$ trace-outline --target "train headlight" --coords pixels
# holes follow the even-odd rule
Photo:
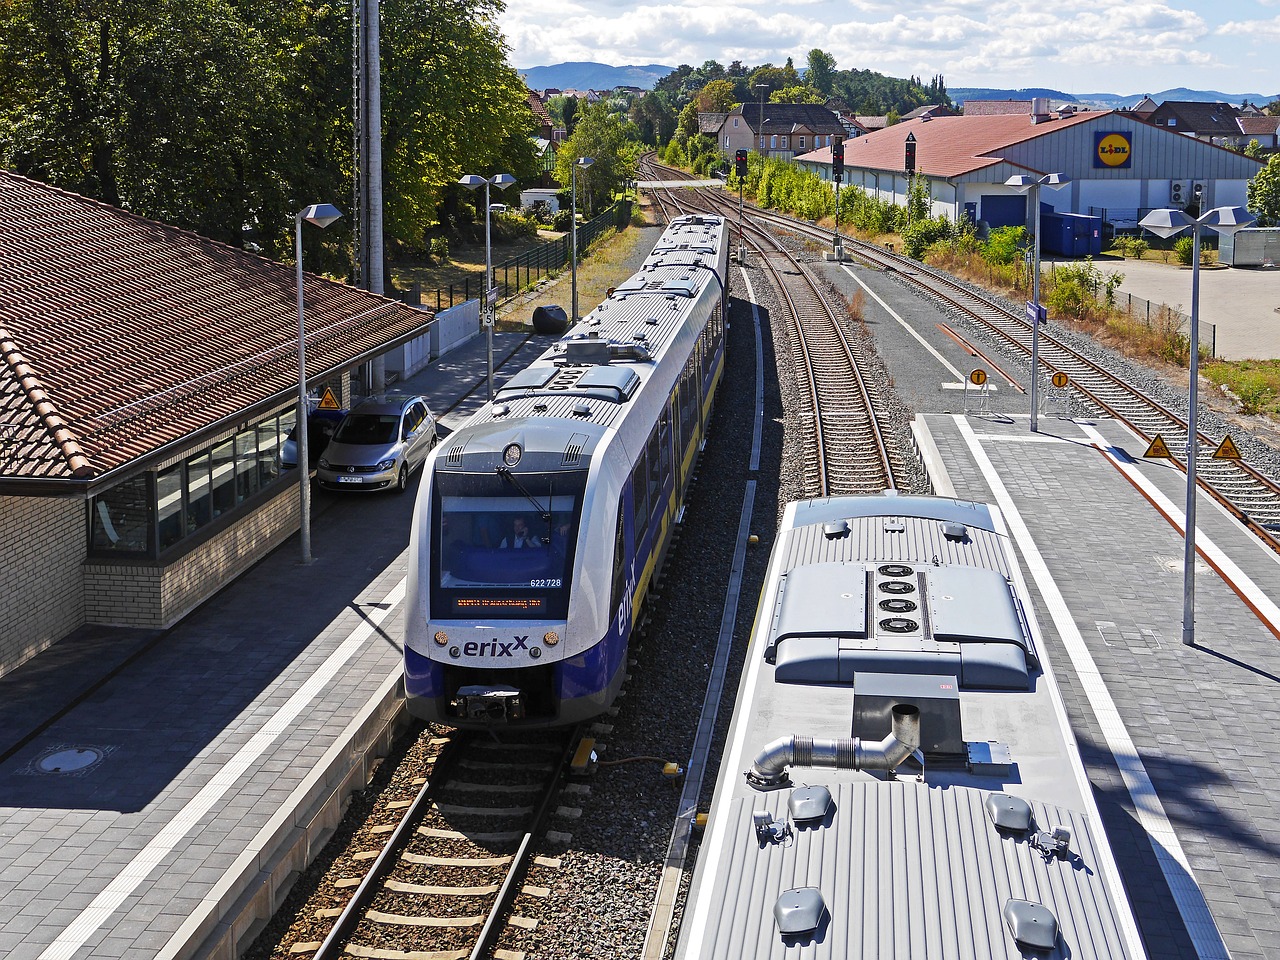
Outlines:
[[[544,635],[543,640],[547,646],[554,646],[558,643],[560,639],[558,635],[555,631],[549,631]]]
[[[439,631],[434,634],[434,640],[437,645],[443,646],[447,645],[449,639],[447,633],[443,631]]]
[[[522,455],[522,451],[521,446],[517,443],[511,443],[506,446],[503,451],[503,461],[509,467],[514,467],[520,462]]]

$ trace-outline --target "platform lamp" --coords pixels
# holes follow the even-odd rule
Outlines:
[[[308,564],[312,563],[310,517],[310,483],[306,378],[304,293],[302,223],[306,221],[323,229],[342,217],[342,211],[330,204],[313,204],[295,214],[295,239],[298,322],[298,411],[296,421],[296,444],[299,474],[301,563]]]
[[[493,376],[493,350],[494,310],[496,306],[497,291],[492,282],[491,247],[491,220],[490,185],[503,189],[517,182],[511,174],[499,173],[489,179],[475,175],[465,175],[457,182],[468,189],[473,190],[483,185],[485,190],[484,202],[485,206],[485,280],[483,290],[482,310],[487,336],[487,376],[488,398],[490,402],[494,399]]]
[[[576,191],[577,173],[578,169],[586,169],[594,163],[594,157],[578,157],[571,168],[571,202],[572,208],[571,229],[571,289],[572,309],[571,322],[575,324],[578,320],[577,266],[578,262],[577,241],[577,210]]]
[[[1044,311],[1040,303],[1041,236],[1040,223],[1040,188],[1045,185],[1051,189],[1058,189],[1070,183],[1070,178],[1061,173],[1050,173],[1038,178],[1025,175],[1012,175],[1005,183],[1021,193],[1028,193],[1033,210],[1033,284],[1032,299],[1027,309],[1028,317],[1032,324],[1031,400],[1030,426],[1031,432],[1038,432],[1039,328],[1044,316]]]
[[[1155,209],[1139,222],[1139,226],[1167,240],[1190,226],[1192,233],[1192,289],[1191,293],[1188,432],[1186,450],[1186,473],[1187,477],[1184,546],[1184,599],[1182,643],[1194,646],[1194,580],[1196,508],[1196,461],[1198,449],[1198,393],[1199,337],[1198,320],[1200,245],[1202,229],[1207,227],[1221,234],[1230,235],[1254,222],[1256,218],[1239,206],[1224,206],[1211,209],[1196,219],[1178,209]]]

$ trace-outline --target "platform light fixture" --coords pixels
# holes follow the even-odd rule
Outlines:
[[[305,221],[323,229],[342,217],[342,211],[330,204],[313,204],[295,214],[295,243],[298,320],[298,411],[295,425],[299,476],[301,563],[308,564],[312,563],[310,517],[310,483],[306,378],[304,291],[302,224]]]
[[[490,178],[473,175],[465,175],[457,182],[471,191],[484,186],[485,228],[485,278],[481,306],[483,321],[487,335],[487,378],[488,398],[491,403],[494,397],[493,376],[493,337],[497,292],[493,285],[491,257],[491,220],[490,185],[503,190],[517,181],[511,174],[499,173]]]
[[[571,293],[572,305],[571,322],[575,323],[579,320],[578,311],[577,270],[578,259],[577,244],[577,208],[576,193],[577,171],[587,169],[595,162],[593,157],[578,157],[571,168],[571,203],[572,207],[571,230]]]
[[[1155,209],[1138,223],[1141,227],[1165,239],[1171,238],[1189,227],[1192,232],[1192,280],[1190,326],[1189,387],[1189,407],[1185,456],[1187,481],[1185,509],[1184,558],[1184,597],[1182,643],[1194,646],[1194,588],[1197,466],[1196,461],[1198,450],[1199,284],[1201,233],[1206,227],[1224,235],[1231,235],[1254,222],[1256,218],[1239,206],[1222,206],[1211,209],[1196,219],[1178,209]]]
[[[1041,241],[1039,190],[1042,186],[1058,189],[1070,183],[1070,178],[1061,173],[1050,173],[1038,178],[1026,175],[1013,175],[1004,183],[1021,193],[1028,194],[1033,211],[1033,284],[1032,299],[1028,307],[1028,318],[1032,324],[1032,352],[1030,394],[1030,432],[1038,432],[1039,376],[1039,327],[1045,313],[1040,303]]]

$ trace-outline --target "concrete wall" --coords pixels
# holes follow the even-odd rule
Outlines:
[[[95,559],[83,563],[84,622],[162,628],[170,626],[247,569],[291,535],[300,526],[298,489],[295,484],[285,484],[271,500],[167,566],[149,562],[124,562]],[[84,537],[82,528],[78,533],[83,543]]]
[[[83,624],[85,603],[81,569],[87,551],[84,501],[0,496],[0,609],[0,675],[5,674]]]

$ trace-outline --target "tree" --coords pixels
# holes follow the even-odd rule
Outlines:
[[[651,91],[645,95],[634,100],[629,113],[630,120],[636,126],[638,139],[644,143],[659,146],[670,140],[675,133],[677,117],[668,102],[668,94],[655,91]]]
[[[816,90],[806,85],[793,85],[774,92],[769,96],[769,102],[773,103],[796,104],[812,103],[817,104],[823,103],[826,98]]]
[[[637,144],[627,137],[622,118],[609,113],[602,102],[588,106],[580,117],[573,133],[558,152],[555,177],[566,188],[570,187],[573,165],[579,157],[593,157],[593,165],[578,172],[578,194],[588,216],[609,203],[614,193],[621,190],[627,181],[635,177]]]
[[[825,98],[831,95],[834,86],[836,61],[834,57],[818,48],[809,50],[808,59],[808,71],[806,75],[806,82]]]
[[[1247,207],[1257,218],[1256,225],[1261,227],[1280,226],[1280,154],[1273,154],[1255,176],[1247,185]]]
[[[1243,150],[1243,154],[1248,157],[1256,160],[1261,159],[1262,149],[1259,141],[1255,138],[1250,140]]]
[[[734,84],[728,79],[718,79],[708,83],[698,92],[694,99],[699,112],[708,113],[728,113],[738,101],[735,97]]]

